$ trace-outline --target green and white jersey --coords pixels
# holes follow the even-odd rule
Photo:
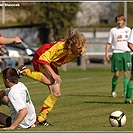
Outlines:
[[[23,83],[19,82],[10,88],[6,89],[6,95],[7,95],[9,100],[8,105],[9,108],[11,113],[12,123],[14,122],[17,116],[19,111],[24,108],[27,108],[28,110],[28,114],[26,116],[19,125],[19,127],[23,128],[27,128],[31,126],[31,125],[35,123],[36,119],[36,115],[34,106],[31,100],[28,89],[27,88]]]
[[[133,30],[132,28],[130,35],[128,39],[128,42],[133,44]]]
[[[130,51],[130,49],[129,49],[127,40],[128,40],[131,30],[130,28],[125,26],[124,28],[120,28],[117,26],[113,28],[112,28],[109,33],[108,42],[109,43],[111,44],[113,53],[122,53],[128,51]]]

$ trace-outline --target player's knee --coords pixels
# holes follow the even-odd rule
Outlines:
[[[120,73],[120,71],[116,71],[118,72],[114,72],[114,77],[117,78],[119,77]]]
[[[125,76],[128,77],[130,76],[131,72],[129,71],[125,71]]]
[[[59,98],[61,97],[61,93],[54,93],[54,95],[53,93],[54,97]]]
[[[115,78],[119,78],[119,75],[114,75]]]

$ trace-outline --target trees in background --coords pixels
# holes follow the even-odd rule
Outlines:
[[[64,34],[65,36],[68,28],[73,27],[88,27],[100,25],[103,23],[107,26],[110,24],[113,24],[115,15],[118,13],[124,13],[123,4],[125,2],[94,2],[96,1],[92,2],[87,1],[89,2],[16,2],[21,4],[20,5],[19,7],[6,7],[6,15],[7,13],[6,19],[10,19],[9,20],[8,22],[17,23],[21,25],[28,25],[26,24],[35,25],[39,25],[38,30],[39,30],[39,34],[38,35],[41,43],[50,42],[55,40],[58,39],[64,38]],[[128,24],[133,23],[132,17],[133,11],[132,6],[133,8],[133,2],[127,2],[128,6],[128,11],[127,9],[128,14],[127,19],[128,17]]]
[[[127,24],[129,27],[133,27],[133,2],[128,2],[127,0]],[[117,9],[117,13],[123,13],[124,11],[124,2],[120,2]]]
[[[21,3],[21,6],[18,8],[13,8],[12,12],[10,13],[15,14],[13,13],[17,14],[16,17],[16,21],[22,24],[39,24],[39,34],[38,34],[41,43],[49,42],[61,38],[59,39],[64,38],[64,35],[66,35],[67,31],[68,28],[77,26],[76,25],[75,20],[76,19],[76,15],[79,9],[79,3],[77,2],[35,2],[30,5],[25,6],[24,4],[23,7]]]
[[[97,2],[93,1],[95,2],[82,2],[80,5],[81,9],[77,14],[77,18],[76,22],[78,26],[82,27],[86,27],[95,25],[103,23],[105,23],[106,25],[113,22],[111,21],[114,21],[114,15],[115,17],[117,6],[118,8],[118,3],[114,2]]]

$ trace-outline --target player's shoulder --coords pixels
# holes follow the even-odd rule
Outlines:
[[[116,27],[112,27],[110,30],[110,32],[113,32],[118,29],[117,26]]]
[[[130,30],[133,29],[127,26],[125,26],[125,30],[126,29]]]
[[[113,27],[109,30],[115,30],[119,29],[118,26],[114,26],[116,27]]]

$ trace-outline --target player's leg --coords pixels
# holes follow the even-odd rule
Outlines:
[[[54,105],[57,101],[61,95],[60,88],[60,84],[55,83],[57,84],[51,85],[49,86],[50,92],[49,96],[46,98],[41,109],[39,114],[37,118],[37,122],[39,122],[39,125],[44,125],[45,127],[45,122],[46,118],[53,108]]]
[[[5,93],[5,90],[1,90],[0,93],[0,105],[5,104],[3,105],[8,105],[8,98]]]
[[[21,77],[24,75],[28,76],[28,77],[43,83],[47,85],[55,84],[54,83],[55,81],[54,80],[50,74],[47,75],[49,76],[46,76],[42,73],[45,71],[46,71],[42,66],[40,63],[39,66],[40,67],[38,71],[33,71],[25,66],[21,65],[23,66],[20,66],[17,70],[18,76]]]
[[[127,52],[123,53],[123,65],[124,75],[124,79],[123,84],[124,82],[123,96],[126,96],[127,90],[127,85],[130,79],[130,75],[131,65],[131,57],[130,52]]]
[[[8,123],[8,121],[7,123],[9,116],[6,115],[0,112],[0,124],[4,125],[5,126],[10,126],[6,124]],[[11,120],[9,123],[10,123],[11,126]]]
[[[132,97],[133,84],[133,56],[132,54],[131,61],[132,64],[131,69],[131,77],[129,83],[128,81],[127,90],[125,101],[126,104],[132,104],[131,95]]]
[[[1,99],[3,105],[8,105],[8,98],[9,97],[5,96]]]
[[[3,98],[6,94],[5,95],[5,90],[0,90],[0,98]]]
[[[120,53],[113,53],[112,58],[112,62],[111,71],[115,73],[114,74],[112,78],[112,93],[111,93],[114,98],[117,97],[116,88],[116,87],[118,83],[118,79],[120,74],[120,70],[121,71],[123,67],[122,62],[122,54]]]
[[[0,112],[0,124],[1,124],[5,126],[10,126],[11,124],[11,117],[8,116]],[[0,93],[0,105],[5,104],[3,105],[8,105],[8,98],[9,97],[5,96],[5,90],[1,90]]]
[[[118,78],[120,73],[120,71],[116,71],[118,72],[114,72],[114,74],[112,78],[112,89],[111,93],[112,91],[112,95],[115,99],[117,97],[116,88],[118,82]]]
[[[124,74],[124,82],[123,80],[124,87],[122,96],[125,97],[127,92],[127,86],[130,79],[130,71],[125,71]]]
[[[132,97],[133,84],[133,76],[131,76],[131,78],[129,82],[128,81],[127,90],[125,101],[126,104],[132,104],[131,95]]]

